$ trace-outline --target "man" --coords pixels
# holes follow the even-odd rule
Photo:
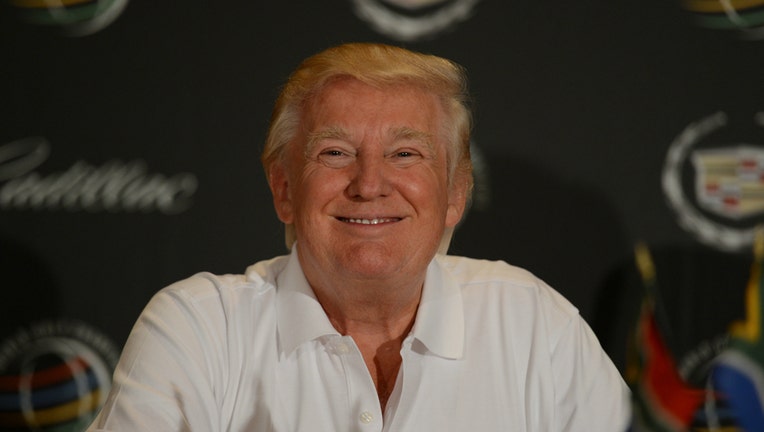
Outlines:
[[[255,264],[242,275],[215,276],[203,273],[168,287],[154,297],[135,325],[116,371],[112,392],[91,430],[224,431],[622,431],[629,420],[627,388],[576,309],[544,283],[522,270],[505,264],[442,255],[465,208],[472,182],[469,154],[470,117],[463,71],[450,61],[384,45],[350,44],[329,49],[306,60],[293,74],[276,103],[263,158],[278,217],[285,224],[290,255]]]

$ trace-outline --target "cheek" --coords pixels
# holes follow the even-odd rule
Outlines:
[[[294,191],[296,214],[308,217],[315,215],[315,211],[324,207],[338,197],[342,196],[347,185],[347,181],[343,175],[337,170],[333,170],[320,166],[312,166],[305,169],[296,184],[297,186]],[[303,209],[307,211],[299,211]]]
[[[428,208],[435,212],[444,213],[448,204],[447,188],[445,182],[440,179],[436,173],[430,173],[429,175],[405,176],[399,176],[398,189],[414,206],[423,210]]]

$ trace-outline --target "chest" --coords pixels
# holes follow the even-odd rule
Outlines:
[[[287,431],[417,431],[430,430],[462,432],[466,430],[488,431],[501,430],[526,431],[549,430],[553,408],[553,394],[550,374],[537,370],[529,370],[524,364],[525,360],[512,354],[468,352],[461,359],[445,359],[430,353],[415,340],[407,340],[401,352],[402,364],[385,411],[381,410],[376,388],[360,353],[351,338],[336,336],[302,346],[286,358],[270,360],[273,364],[249,368],[243,373],[237,390],[236,409],[231,409],[230,430]],[[272,374],[264,375],[257,371],[270,370]]]

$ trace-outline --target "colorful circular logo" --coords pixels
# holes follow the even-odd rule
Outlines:
[[[739,32],[744,38],[753,39],[764,39],[764,0],[682,0],[682,5],[684,9],[693,14],[698,25],[709,29],[732,30]]]
[[[111,376],[120,352],[110,339],[95,329],[79,321],[56,320],[40,322],[21,329],[0,344],[0,430],[22,430],[68,432],[83,431],[89,424],[105,401],[111,386]]]
[[[85,36],[96,32],[108,26],[122,13],[129,0],[9,0],[11,5],[18,11],[21,19],[32,24],[59,28],[66,36]]]

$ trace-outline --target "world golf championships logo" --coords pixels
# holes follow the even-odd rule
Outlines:
[[[9,338],[0,343],[0,431],[24,431],[76,432],[84,430],[93,419],[105,400],[111,387],[111,375],[119,355],[118,349],[108,338],[95,329],[81,322],[62,320],[40,322],[19,330]]]
[[[409,42],[433,37],[452,28],[457,24],[469,18],[479,0],[352,0],[356,15],[371,25],[373,29],[393,39]]]
[[[752,39],[764,39],[764,0],[681,0],[682,7],[692,14],[699,26],[711,29],[737,31],[743,38]]]
[[[708,144],[711,135],[729,125],[726,113],[718,112],[689,125],[671,144],[665,161],[662,182],[664,193],[670,206],[676,212],[680,226],[697,237],[702,242],[724,251],[735,252],[749,249],[753,242],[755,227],[761,223],[764,215],[764,144],[738,143],[726,144],[717,142],[714,147],[701,147],[702,142]],[[691,187],[687,186],[687,172],[691,170],[687,161],[691,161],[695,181]],[[764,127],[764,112],[759,112],[754,117],[755,126]]]
[[[56,28],[60,29],[66,36],[85,36],[96,32],[108,26],[122,13],[129,0],[9,0],[11,5],[15,8],[22,20],[32,24]]]

